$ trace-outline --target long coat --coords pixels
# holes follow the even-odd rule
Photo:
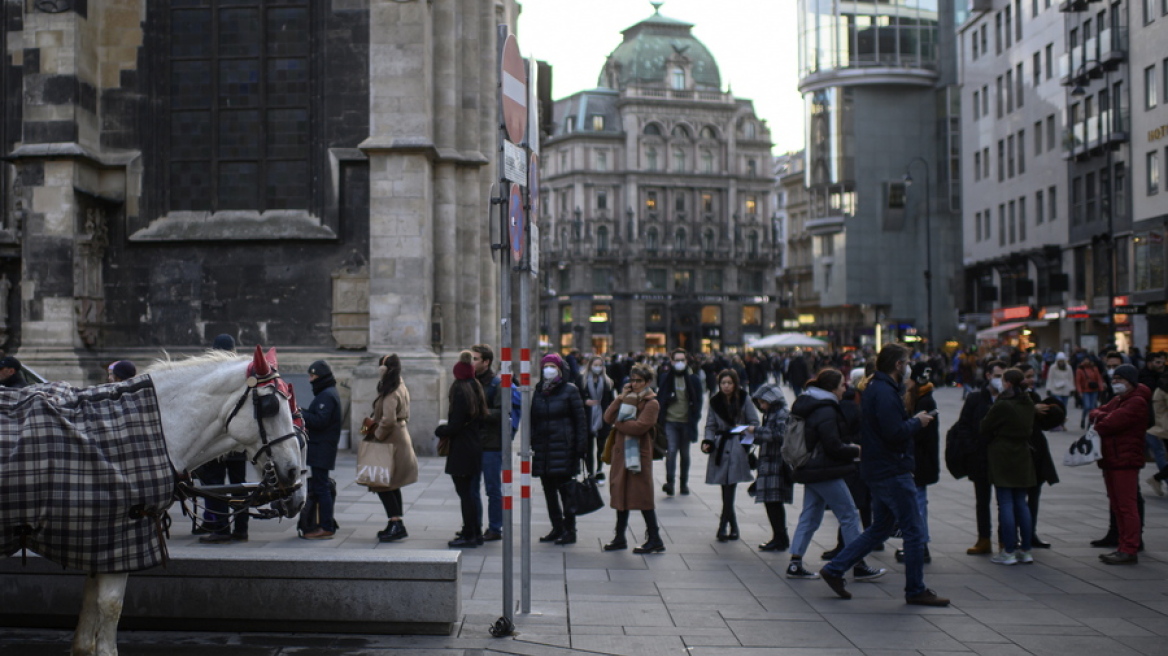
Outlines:
[[[1052,395],[1043,401],[1034,391],[1029,391],[1030,398],[1036,404],[1042,403],[1050,406],[1046,413],[1036,413],[1033,431],[1029,443],[1038,484],[1046,483],[1050,485],[1057,484],[1060,480],[1057,469],[1051,455],[1048,441],[1044,431],[1059,427],[1064,423],[1066,416],[1065,407]]]
[[[449,450],[445,465],[445,474],[458,477],[472,477],[482,472],[482,437],[480,433],[481,418],[473,417],[465,400],[456,397],[450,404],[447,423],[436,428],[435,435],[441,438],[449,439]]]
[[[385,488],[370,486],[370,490],[375,492],[395,490],[418,481],[418,463],[407,424],[410,416],[410,394],[403,381],[393,393],[384,396],[376,403],[373,418],[375,425],[372,438],[380,442],[390,442],[394,448],[394,462],[389,485]]]
[[[614,435],[609,476],[610,490],[610,506],[617,511],[638,510],[653,510],[655,506],[652,471],[653,444],[649,434],[652,427],[656,425],[659,412],[659,405],[655,394],[649,390],[639,401],[621,396],[614,399],[604,413],[604,423],[613,425]],[[627,471],[624,450],[627,439],[639,441],[640,465],[641,470],[638,474]],[[621,405],[626,402],[635,402],[637,409],[635,419],[626,421],[616,422]]]
[[[753,481],[746,450],[740,442],[745,433],[737,434],[729,433],[730,429],[739,425],[759,426],[760,421],[756,408],[744,392],[740,389],[735,397],[735,403],[728,404],[725,396],[720,392],[713,395],[707,415],[704,441],[713,445],[708,457],[705,483],[711,485],[729,485]]]
[[[997,487],[1010,488],[1030,488],[1038,484],[1029,444],[1034,426],[1035,410],[1033,401],[1028,394],[1020,392],[1009,398],[999,396],[980,423],[980,434],[989,442],[987,447],[989,482]]]
[[[759,446],[759,462],[755,487],[755,503],[775,502],[792,503],[794,484],[789,466],[782,460],[781,451],[786,430],[786,424],[789,413],[780,391],[777,396],[762,399],[770,402],[770,409],[764,414],[759,427],[755,431],[754,440]],[[771,386],[775,391],[779,389],[775,386]]]
[[[561,377],[553,382],[541,381],[532,396],[531,407],[531,422],[532,474],[537,477],[550,476],[572,477],[576,475],[587,444],[588,430],[583,403],[578,388]]]

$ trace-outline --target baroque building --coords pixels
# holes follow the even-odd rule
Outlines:
[[[513,24],[518,8],[514,0],[103,0],[3,1],[5,59],[2,134],[5,153],[0,279],[4,348],[49,378],[80,384],[104,381],[104,363],[123,358],[146,361],[166,352],[196,352],[226,332],[244,349],[257,343],[280,347],[283,371],[301,373],[314,359],[327,358],[356,406],[351,422],[358,425],[375,392],[377,356],[395,351],[403,358],[404,378],[414,393],[413,421],[422,435],[438,422],[449,363],[461,347],[495,338],[494,269],[483,236],[496,150],[497,24]]]
[[[540,236],[540,334],[546,348],[587,352],[659,352],[680,346],[694,352],[736,348],[776,327],[774,280],[776,208],[768,125],[756,116],[751,102],[723,91],[721,74],[713,55],[691,32],[694,25],[660,15],[660,11],[623,31],[623,41],[607,58],[596,87],[554,102],[554,128],[543,143]]]

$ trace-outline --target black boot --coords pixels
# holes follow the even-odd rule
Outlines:
[[[632,550],[636,554],[643,554],[662,553],[666,551],[665,546],[660,537],[659,530],[654,510],[641,511],[647,525],[647,541],[642,545]]]
[[[376,533],[376,537],[380,540],[391,532],[394,523],[391,519],[390,521],[388,521],[385,529]]]
[[[790,547],[790,539],[785,529],[773,536],[772,540],[758,547],[760,551],[774,551],[778,552],[785,551]]]
[[[606,551],[611,551],[627,549],[628,546],[626,536],[628,524],[629,511],[625,510],[617,510],[617,521],[614,533],[615,533],[613,541],[602,548]]]
[[[408,532],[405,528],[402,520],[396,520],[390,522],[384,534],[379,534],[378,537],[380,542],[394,542],[408,537]]]
[[[576,531],[574,530],[565,529],[561,535],[553,542],[557,545],[564,545],[575,544],[577,540]]]
[[[539,542],[543,543],[552,542],[556,542],[560,538],[564,531],[562,527],[553,527],[552,531],[548,534],[544,536],[539,538]]]
[[[717,531],[716,538],[719,542],[724,542],[728,540],[728,532],[727,534],[728,520],[724,517],[720,519],[719,527]]]
[[[729,519],[729,530],[725,538],[730,541],[734,541],[739,539],[739,532],[736,517],[736,515],[732,515]]]

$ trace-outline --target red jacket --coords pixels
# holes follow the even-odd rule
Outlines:
[[[1101,469],[1142,469],[1145,463],[1145,435],[1148,427],[1149,407],[1152,392],[1144,385],[1138,384],[1133,392],[1115,397],[1101,407],[1091,411],[1088,417],[1101,437],[1102,449],[1102,458],[1098,463]]]

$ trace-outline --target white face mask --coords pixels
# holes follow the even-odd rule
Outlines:
[[[1107,369],[1106,370],[1106,374],[1107,376],[1111,376],[1115,373],[1115,368],[1109,368]]]
[[[1125,393],[1128,389],[1127,385],[1123,383],[1112,383],[1111,387],[1113,391],[1116,395],[1121,395]]]
[[[1004,382],[1001,377],[991,379],[990,383],[994,390],[1000,394],[1003,390],[1004,386]]]
[[[686,370],[686,363],[683,361],[674,361],[673,366],[674,370],[678,372],[682,372]]]
[[[595,366],[591,367],[592,372],[597,376],[601,375],[604,371],[604,367],[597,365],[599,366]]]
[[[544,379],[549,381],[554,380],[559,377],[560,371],[558,367],[554,366],[548,366],[542,368],[543,376]]]
[[[908,380],[911,376],[911,365],[906,364],[903,369],[902,376],[904,380]]]

